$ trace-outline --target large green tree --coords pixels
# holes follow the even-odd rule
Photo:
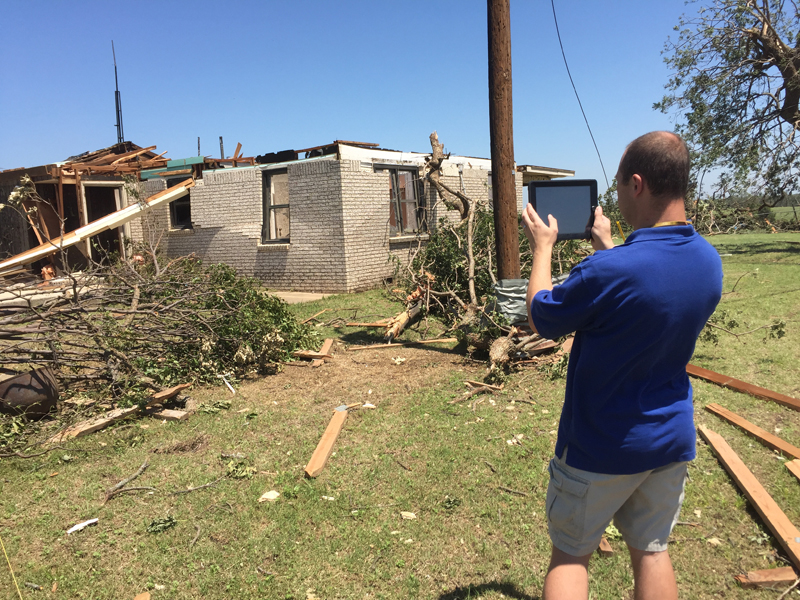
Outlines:
[[[691,19],[684,15],[676,29],[678,39],[669,39],[665,47],[665,61],[674,71],[666,87],[668,94],[654,106],[666,113],[675,112],[679,117],[677,129],[683,135],[693,152],[695,174],[699,180],[708,172],[717,176],[716,191],[727,197],[730,193],[751,193],[763,198],[764,204],[773,205],[788,195],[800,191],[800,14],[799,0],[705,0]]]

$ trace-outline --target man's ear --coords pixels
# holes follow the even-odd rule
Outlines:
[[[642,177],[636,173],[631,176],[631,181],[633,185],[633,192],[634,196],[640,195],[644,190],[644,181]]]

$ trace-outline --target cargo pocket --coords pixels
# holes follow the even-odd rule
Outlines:
[[[555,461],[551,461],[548,469],[550,477],[546,501],[546,512],[548,521],[551,527],[562,535],[574,541],[580,542],[584,534],[584,526],[589,482],[568,473],[561,469]]]

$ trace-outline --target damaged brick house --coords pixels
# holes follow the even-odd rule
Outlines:
[[[58,234],[60,211],[66,232],[92,230],[87,224],[101,217],[113,219],[110,227],[76,243],[68,250],[68,261],[79,268],[87,255],[97,260],[104,249],[126,255],[125,239],[156,242],[170,257],[193,253],[207,261],[228,263],[244,275],[256,277],[271,289],[342,293],[374,288],[406,263],[442,217],[456,222],[459,216],[439,202],[436,192],[420,177],[428,154],[381,149],[375,144],[337,141],[323,146],[268,154],[252,158],[240,157],[240,145],[231,159],[196,157],[172,161],[129,142],[70,158],[64,163],[0,172],[0,202],[4,201],[25,172],[35,181],[37,193],[50,203],[36,212],[53,233]],[[442,165],[442,182],[476,200],[491,200],[490,160],[452,155]],[[44,263],[32,248],[43,243],[30,225],[9,210],[0,219],[0,259],[17,254],[15,265],[26,264],[36,274]],[[572,176],[575,172],[527,165],[516,167],[517,210],[523,207],[523,185],[533,180]],[[131,204],[163,196],[165,190],[193,182],[193,186],[158,206],[120,224],[113,217]],[[37,262],[19,260],[19,253],[36,254]]]
[[[292,150],[255,157],[255,164],[233,168],[205,169],[188,196],[154,210],[152,214],[129,225],[134,239],[159,238],[161,247],[172,257],[193,253],[211,262],[223,262],[235,267],[240,274],[256,277],[271,289],[342,293],[374,288],[393,274],[397,265],[405,264],[419,243],[424,242],[441,217],[457,221],[457,212],[448,211],[435,192],[420,176],[428,154],[380,149],[376,144],[336,141],[330,144],[302,150]],[[442,181],[452,189],[459,189],[473,199],[491,199],[491,160],[453,155],[443,164]],[[533,180],[572,176],[575,172],[527,165],[517,167],[516,182],[518,211],[523,207],[523,185]],[[182,180],[157,169],[142,172],[142,196],[146,198]]]

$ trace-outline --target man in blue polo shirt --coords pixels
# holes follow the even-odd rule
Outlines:
[[[688,463],[695,455],[692,391],[686,372],[697,338],[721,297],[722,271],[719,255],[686,221],[684,203],[689,181],[689,153],[682,139],[670,132],[652,132],[634,140],[625,150],[616,175],[619,210],[634,230],[623,245],[613,246],[610,221],[597,207],[592,235],[593,254],[572,270],[567,280],[553,289],[551,282],[551,258],[558,224],[550,214],[546,225],[529,204],[522,216],[533,253],[532,271],[528,289],[529,325],[551,340],[576,331],[568,369],[565,397],[546,499],[548,526],[553,548],[544,588],[544,600],[588,597],[587,562],[612,518],[629,547],[634,574],[636,600],[677,599],[677,587],[666,543],[680,512]]]

